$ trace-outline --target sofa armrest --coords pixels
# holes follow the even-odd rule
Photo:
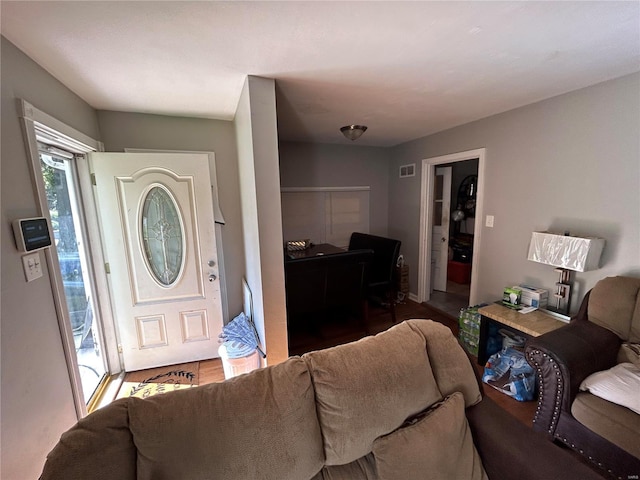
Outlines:
[[[466,412],[476,448],[479,453],[489,479],[550,480],[565,480],[575,478],[586,480],[602,480],[601,476],[583,462],[573,453],[547,440],[544,435],[527,427],[510,414],[495,404],[490,398],[485,396],[481,402],[468,408]]]
[[[538,406],[534,420],[534,428],[553,436],[561,411],[569,411],[582,381],[592,373],[608,369],[615,365],[621,341],[614,333],[584,319],[576,319],[567,326],[529,340],[525,349],[527,361],[536,369],[539,389]]]

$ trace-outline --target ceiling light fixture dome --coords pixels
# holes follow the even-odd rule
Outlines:
[[[347,139],[354,141],[361,137],[363,133],[367,130],[368,127],[363,125],[348,125],[340,128],[340,130]]]

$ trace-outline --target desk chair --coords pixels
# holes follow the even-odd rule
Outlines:
[[[400,241],[384,237],[355,232],[351,234],[348,251],[357,250],[370,249],[374,252],[372,261],[368,272],[367,293],[369,298],[374,297],[379,297],[388,300],[393,324],[396,323],[395,305],[397,296],[397,282],[395,276],[395,269],[400,250],[401,245]]]

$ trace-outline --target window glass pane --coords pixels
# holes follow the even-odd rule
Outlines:
[[[437,199],[434,203],[433,224],[433,226],[442,226],[443,205],[441,201],[437,201]]]
[[[51,155],[40,154],[41,167],[59,262],[66,302],[68,308],[85,402],[88,403],[106,373],[100,334],[94,314],[96,310],[91,295],[90,277],[88,273],[88,260],[82,236],[81,220],[78,212],[79,208],[74,177],[71,166],[71,160]]]
[[[149,191],[144,201],[141,225],[144,248],[147,264],[154,278],[163,285],[170,286],[177,280],[182,269],[184,253],[182,221],[176,204],[169,192],[162,186],[154,186]]]
[[[435,178],[435,187],[434,198],[438,200],[442,200],[444,195],[443,193],[444,187],[444,176],[442,175],[436,175]]]

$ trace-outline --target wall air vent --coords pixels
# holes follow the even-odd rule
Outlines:
[[[412,164],[400,166],[399,171],[399,176],[400,178],[411,177],[415,176],[415,164],[416,163]]]

